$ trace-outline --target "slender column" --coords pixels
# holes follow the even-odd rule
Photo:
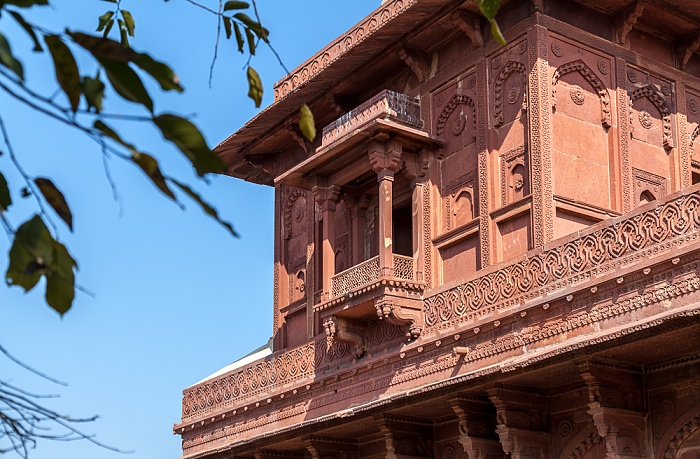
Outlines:
[[[414,265],[414,279],[418,281],[425,281],[425,256],[424,235],[425,231],[424,226],[424,220],[428,211],[424,206],[424,189],[429,161],[423,153],[406,159],[404,175],[411,181],[412,195],[412,238]]]
[[[365,195],[352,199],[350,208],[351,210],[351,232],[352,256],[351,265],[356,265],[364,261],[364,235],[366,223],[366,212],[370,203],[370,197],[366,195]]]
[[[323,187],[315,186],[312,191],[315,199],[320,208],[322,215],[322,241],[321,254],[323,267],[322,278],[322,302],[331,298],[331,278],[335,273],[335,215],[336,205],[340,190],[340,187],[336,186]]]
[[[378,201],[379,213],[377,226],[379,241],[378,248],[380,271],[380,276],[393,277],[393,265],[392,252],[393,248],[392,235],[393,186],[394,174],[400,169],[402,149],[400,142],[396,139],[390,139],[385,142],[374,141],[370,143],[369,150],[370,162],[378,176],[379,188]]]

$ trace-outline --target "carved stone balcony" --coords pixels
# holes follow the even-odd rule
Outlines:
[[[414,262],[413,258],[395,254],[393,254],[393,273],[381,273],[379,262],[379,256],[375,256],[332,277],[331,282],[331,297],[335,298],[366,286],[381,278],[411,281],[415,281]]]

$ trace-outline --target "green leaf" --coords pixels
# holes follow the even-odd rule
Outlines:
[[[46,300],[50,307],[62,315],[70,309],[75,295],[75,280],[74,269],[77,269],[77,264],[64,245],[53,238],[40,216],[34,215],[31,219],[22,224],[15,233],[14,241],[9,253],[9,264],[6,273],[6,281],[8,285],[16,285],[28,291],[35,287],[42,275],[46,277]]]
[[[109,34],[110,31],[114,24],[114,19],[110,19],[107,23],[103,33],[103,37],[106,38]]]
[[[87,77],[83,77],[81,84],[81,88],[87,103],[89,112],[93,107],[96,113],[100,113],[102,109],[102,102],[104,95],[105,86],[99,77],[99,71],[95,78]]]
[[[105,59],[100,61],[112,86],[119,95],[125,99],[134,102],[142,104],[152,113],[154,108],[152,100],[141,80],[134,70],[127,64],[121,62],[108,60]]]
[[[160,170],[157,160],[148,154],[137,152],[133,152],[131,158],[134,163],[141,168],[141,169],[162,192],[171,199],[175,200],[175,196],[168,186]]]
[[[302,133],[305,138],[311,142],[315,139],[316,135],[316,130],[314,118],[312,113],[309,107],[305,104],[303,104],[300,109],[300,117],[299,126]]]
[[[229,40],[232,34],[232,23],[230,18],[226,16],[222,16],[222,19],[224,26],[227,40],[228,38]]]
[[[491,29],[491,33],[496,42],[497,42],[501,45],[506,46],[507,42],[500,29],[495,19],[490,21]]]
[[[121,14],[124,21],[125,26],[128,32],[129,36],[133,37],[134,35],[135,26],[135,22],[133,17],[129,10],[121,10]]]
[[[262,100],[263,92],[263,88],[262,83],[258,74],[250,65],[247,70],[247,78],[249,86],[248,96],[254,100],[256,108],[260,107]]]
[[[109,11],[101,15],[98,19],[98,28],[95,30],[99,32],[104,30],[108,23],[111,21],[113,22],[112,18],[115,12]]]
[[[212,172],[220,172],[224,170],[225,164],[221,158],[209,149],[203,136],[196,126],[189,121],[176,115],[168,114],[163,114],[152,119],[161,132],[164,138],[175,144],[180,151],[189,159],[199,176]]]
[[[256,47],[255,40],[256,40],[255,36],[249,28],[245,28],[245,31],[249,49],[249,51],[251,55],[255,55]]]
[[[157,82],[163,90],[175,90],[181,93],[184,89],[180,84],[179,78],[177,76],[170,67],[163,63],[155,60],[150,55],[143,53],[135,53],[131,61],[146,72]]]
[[[0,173],[0,212],[6,211],[10,207],[12,203],[11,195],[10,193],[8,184],[3,174]]]
[[[239,52],[243,54],[243,48],[245,43],[243,37],[242,33],[238,24],[234,22],[233,25]]]
[[[44,39],[52,57],[57,81],[63,91],[67,96],[73,112],[77,110],[80,100],[81,89],[80,86],[80,77],[76,61],[67,45],[65,45],[59,37],[55,35],[46,35]]]
[[[128,143],[121,139],[117,132],[100,120],[96,120],[93,125],[93,127],[101,132],[106,136],[111,139],[130,150],[132,154],[137,152],[133,144]]]
[[[244,13],[236,13],[233,17],[239,20],[246,26],[252,30],[257,35],[262,39],[267,42],[268,40],[269,31],[262,27],[260,23],[252,19]]]
[[[500,7],[500,0],[477,0],[478,6],[482,14],[490,21],[494,20]]]
[[[246,2],[242,1],[227,1],[224,5],[223,11],[227,11],[239,9],[246,9],[250,7],[250,4]]]
[[[206,202],[195,192],[188,186],[173,179],[169,179],[192,199],[199,204],[203,211],[214,219],[223,226],[235,237],[239,237],[238,233],[235,230],[230,223],[225,221],[220,218],[216,209]]]
[[[119,19],[118,18],[118,22],[120,30],[120,44],[126,48],[130,48],[130,46],[128,38],[128,33],[127,29],[123,20]]]
[[[46,178],[36,178],[34,181],[47,202],[72,231],[73,230],[72,221],[72,213],[62,192],[56,187],[52,181]]]
[[[33,41],[34,45],[33,51],[42,53],[43,49],[38,39],[33,27],[25,21],[23,17],[18,13],[10,10],[10,14],[27,33]]]
[[[2,0],[1,4],[7,4],[12,5],[23,8],[28,8],[37,5],[41,6],[49,4],[47,0]]]
[[[77,268],[76,262],[69,253],[65,246],[59,242],[54,240],[54,262],[50,265],[46,275],[46,292],[45,297],[48,304],[61,315],[65,314],[71,307],[75,294],[75,279],[74,268]]]
[[[33,288],[38,282],[49,263],[53,261],[52,238],[41,217],[37,215],[24,223],[16,230],[13,244],[9,253],[9,263],[6,275],[6,282],[10,285],[16,285],[22,287],[25,292]]]
[[[11,70],[18,76],[20,80],[24,81],[24,76],[23,67],[21,63],[14,56],[11,51],[10,45],[5,36],[0,33],[0,63]]]

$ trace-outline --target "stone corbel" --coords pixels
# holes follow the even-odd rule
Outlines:
[[[423,314],[420,305],[415,306],[401,305],[397,304],[394,299],[378,298],[375,302],[375,308],[379,319],[398,326],[409,326],[409,331],[406,336],[409,341],[419,337],[423,329]]]
[[[510,455],[512,459],[522,459],[526,458],[545,459],[550,441],[550,434],[542,430],[544,426],[543,414],[546,410],[546,403],[542,396],[536,393],[515,389],[505,389],[501,387],[497,387],[488,391],[489,397],[496,408],[497,418],[496,432],[505,453]]]
[[[354,353],[356,357],[360,357],[367,351],[366,336],[366,328],[356,321],[349,319],[335,316],[331,316],[323,320],[323,326],[327,337],[337,341],[349,343],[353,346]]]
[[[325,459],[331,457],[335,459],[356,459],[359,455],[359,446],[355,440],[340,438],[311,435],[301,438],[301,442],[309,453],[312,459]]]
[[[679,69],[684,70],[687,64],[693,53],[697,51],[700,46],[700,30],[696,30],[693,35],[679,42],[676,47],[677,57],[677,64]]]
[[[412,182],[415,180],[420,182],[427,176],[429,161],[426,152],[422,152],[415,155],[410,155],[403,161],[403,167],[404,175]]]
[[[459,420],[459,442],[463,447],[469,459],[504,458],[505,454],[496,435],[496,417],[495,412],[487,399],[472,397],[458,397],[450,401],[452,407]]]
[[[418,418],[405,418],[397,416],[382,415],[375,418],[377,429],[384,436],[386,450],[385,459],[392,459],[414,457],[432,458],[434,440],[432,430],[432,423]]]
[[[638,382],[634,374],[618,368],[602,367],[587,362],[579,366],[580,373],[588,388],[589,398],[589,408],[588,413],[591,417],[600,437],[605,441],[607,459],[618,459],[622,456],[633,456],[646,457],[644,445],[646,418],[645,413],[636,409],[642,402]]]
[[[622,14],[618,21],[618,26],[616,32],[617,43],[622,45],[625,44],[628,34],[633,28],[637,21],[644,11],[644,3],[637,1],[632,7]]]
[[[369,159],[374,171],[378,174],[383,171],[387,171],[391,173],[395,173],[400,169],[401,165],[402,145],[398,139],[390,139],[384,142],[376,141],[372,141],[369,146]]]
[[[417,77],[420,83],[424,83],[429,79],[430,73],[430,58],[428,54],[418,49],[405,46],[399,47],[399,56]]]
[[[483,46],[484,42],[482,30],[482,26],[483,22],[480,16],[477,16],[460,9],[456,11],[450,16],[449,20],[467,35],[471,41],[474,49],[478,49],[479,47]]]

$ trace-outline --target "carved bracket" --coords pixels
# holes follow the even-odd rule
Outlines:
[[[620,16],[616,32],[617,44],[625,44],[627,36],[634,26],[644,10],[644,4],[641,2],[636,2],[634,6],[633,6]]]
[[[459,420],[459,442],[463,447],[469,459],[480,459],[505,457],[504,453],[496,433],[496,413],[488,399],[477,397],[458,397],[450,401],[452,407]]]
[[[392,459],[412,457],[434,458],[433,446],[434,442],[432,424],[428,421],[423,420],[419,418],[384,415],[375,418],[379,432],[383,434],[386,448],[385,459]]]
[[[428,54],[418,49],[405,46],[402,46],[399,50],[399,56],[417,77],[420,83],[424,83],[429,79],[430,67],[430,58]]]
[[[395,173],[400,169],[401,165],[402,146],[399,140],[395,139],[391,139],[384,142],[375,141],[371,142],[368,150],[370,162],[374,171],[379,174],[381,171]]]
[[[450,16],[450,20],[466,34],[470,39],[473,45],[474,49],[476,49],[482,46],[484,42],[482,30],[482,22],[481,17],[473,15],[463,10],[457,10]]]
[[[330,316],[323,321],[323,326],[327,337],[337,341],[349,343],[353,346],[354,352],[356,357],[360,357],[367,351],[366,334],[367,327],[361,323],[350,319],[334,316]]]
[[[384,320],[391,324],[399,326],[409,326],[409,331],[406,336],[409,341],[420,336],[424,327],[423,320],[423,316],[420,304],[412,305],[405,304],[401,305],[390,299],[380,298],[375,301],[375,309],[380,320]]]
[[[700,30],[696,30],[691,36],[681,41],[676,45],[677,63],[679,69],[684,70],[692,54],[697,51],[700,46]]]

